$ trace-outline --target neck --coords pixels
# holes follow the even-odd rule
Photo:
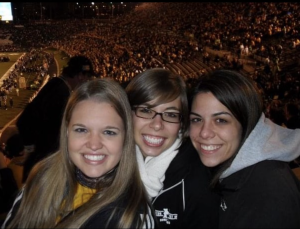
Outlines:
[[[76,178],[79,183],[84,186],[90,188],[94,189],[101,178],[102,176],[100,177],[92,178],[85,175],[81,170],[76,167]]]
[[[84,174],[80,169],[76,167],[75,172],[76,178],[79,183],[84,186],[90,188],[95,189],[99,183],[105,183],[105,179],[106,179],[109,177],[113,177],[116,167],[115,167],[109,171],[105,174],[100,176],[101,177],[89,177]]]

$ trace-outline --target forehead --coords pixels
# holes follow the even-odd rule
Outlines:
[[[144,104],[149,106],[150,107],[172,107],[181,108],[182,104],[181,103],[180,97],[178,97],[170,101],[165,101],[159,98],[157,98],[148,102],[144,103]]]
[[[198,93],[194,98],[192,104],[192,110],[200,110],[201,112],[205,112],[222,109],[223,110],[229,111],[227,107],[222,104],[211,92],[200,92],[202,93]]]
[[[122,125],[123,127],[123,119],[119,115],[113,106],[109,103],[101,101],[96,101],[92,99],[88,99],[90,100],[85,100],[80,102],[75,106],[73,111],[71,117],[70,123],[79,121],[87,124],[90,123],[98,123],[96,124],[104,123],[102,124],[108,123],[116,125]]]

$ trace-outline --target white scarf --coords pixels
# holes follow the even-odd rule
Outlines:
[[[163,152],[159,155],[155,157],[148,156],[144,159],[142,154],[138,146],[136,144],[136,152],[138,165],[142,180],[147,191],[150,197],[155,197],[158,193],[163,187],[163,182],[165,178],[165,173],[171,162],[178,152],[178,148],[181,144],[181,138],[178,138],[170,148]]]

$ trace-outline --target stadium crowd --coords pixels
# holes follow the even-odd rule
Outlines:
[[[97,78],[110,77],[125,84],[138,74],[146,69],[156,67],[163,67],[180,74],[192,86],[193,80],[210,71],[219,68],[235,69],[249,75],[256,80],[264,96],[267,115],[274,120],[278,119],[272,116],[284,115],[284,105],[291,102],[299,104],[300,90],[299,76],[300,72],[299,62],[300,38],[299,32],[300,26],[299,4],[295,2],[282,2],[277,4],[268,2],[210,3],[177,3],[163,2],[149,3],[138,4],[132,12],[106,21],[88,20],[73,20],[55,21],[45,24],[29,24],[22,27],[1,27],[2,32],[7,35],[12,42],[0,47],[1,51],[29,51],[52,47],[62,50],[70,56],[84,54],[92,60]],[[250,69],[245,67],[250,62],[254,64]]]

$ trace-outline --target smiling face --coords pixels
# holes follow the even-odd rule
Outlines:
[[[176,140],[180,129],[180,123],[170,123],[162,120],[161,116],[157,115],[152,119],[146,119],[137,117],[133,110],[134,134],[136,143],[139,147],[144,157],[149,156],[155,157],[159,155],[166,150],[171,147]],[[150,109],[160,113],[163,112],[171,112],[180,113],[181,103],[179,97],[174,100],[170,102],[159,105]],[[155,103],[155,101],[148,102],[150,103],[138,105],[141,107],[149,107],[150,105]]]
[[[68,127],[68,146],[69,156],[72,161],[86,176],[96,178],[94,177],[99,177],[105,174],[116,166],[120,160],[123,148],[123,143],[125,135],[124,126],[121,118],[110,104],[103,102],[98,102],[91,100],[85,100],[78,103],[74,109]]]
[[[242,129],[241,125],[229,110],[221,103],[216,98],[211,92],[205,93],[202,92],[196,95],[193,101],[192,105],[190,118],[191,122],[190,129],[190,137],[194,146],[198,152],[198,153],[203,164],[209,167],[214,167],[222,163],[235,154],[241,140]]]

